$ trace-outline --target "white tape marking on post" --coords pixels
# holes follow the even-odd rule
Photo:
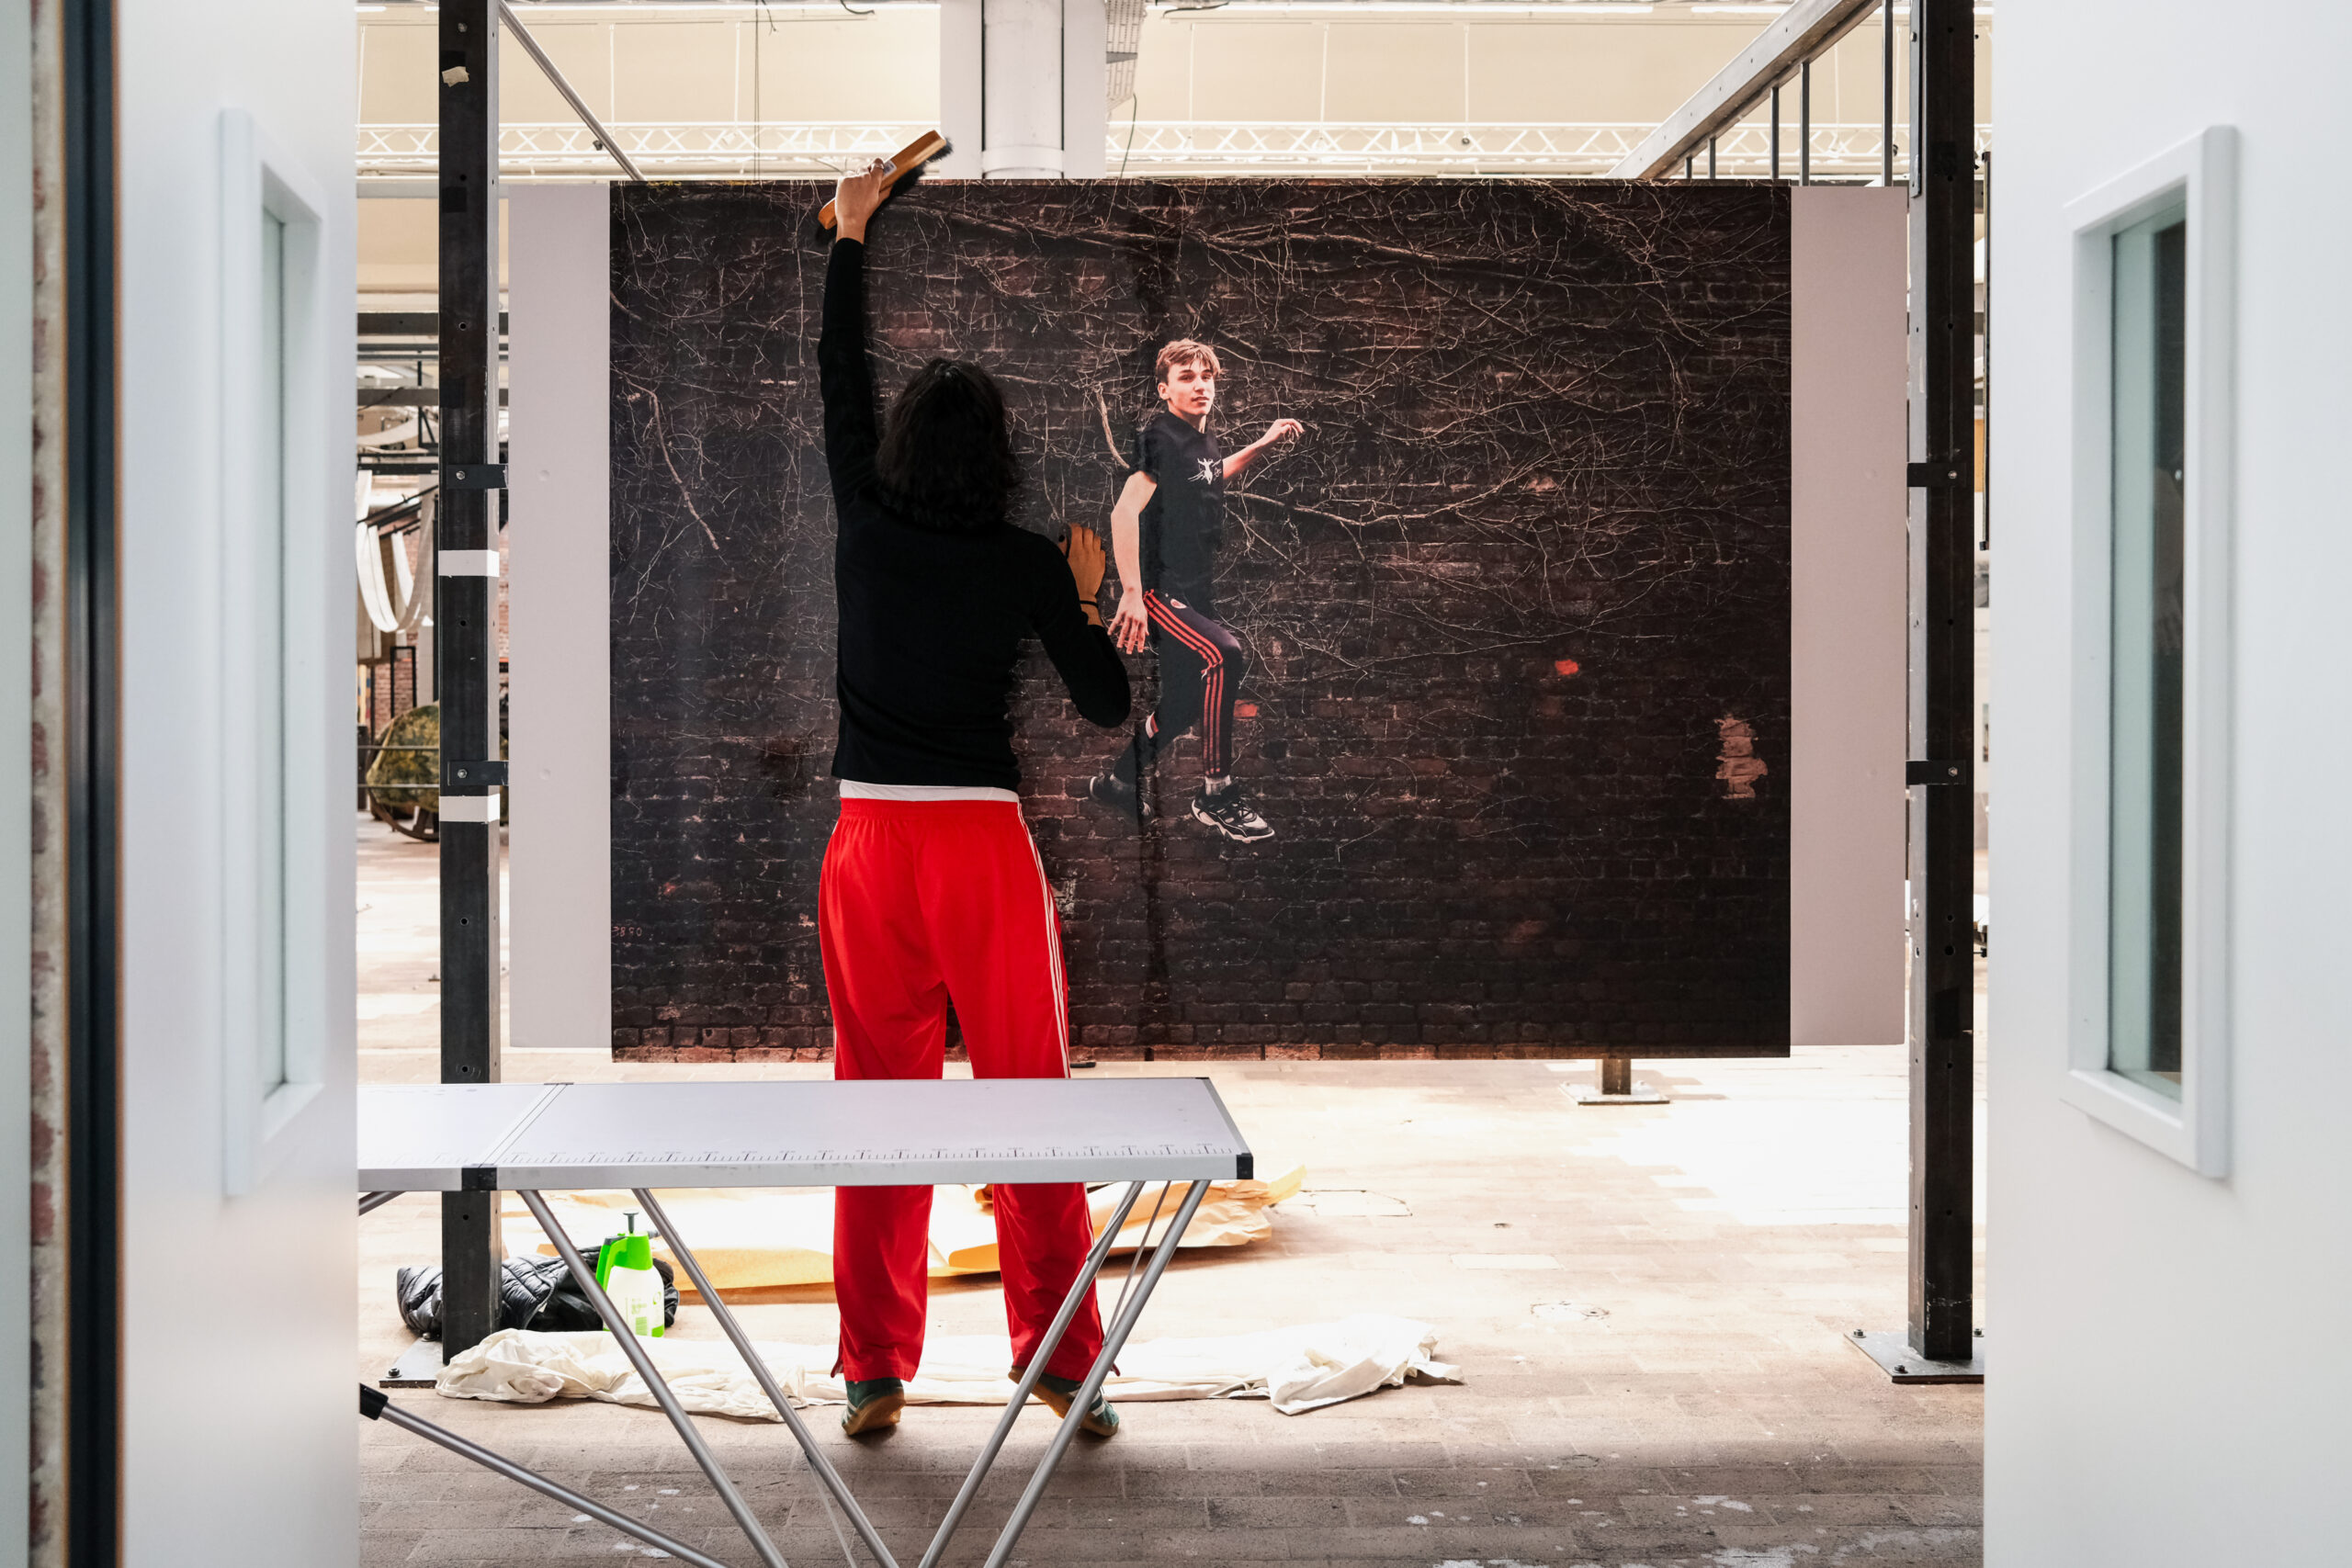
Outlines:
[[[481,795],[459,795],[443,792],[440,795],[440,819],[445,822],[496,823],[500,819],[502,793],[494,786],[488,794]]]
[[[494,550],[441,550],[438,556],[438,574],[445,577],[481,577],[495,579],[500,576],[500,554]]]

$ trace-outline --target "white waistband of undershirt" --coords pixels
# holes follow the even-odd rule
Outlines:
[[[842,779],[840,783],[840,797],[845,799],[866,799],[908,802],[991,801],[1019,804],[1020,797],[1014,791],[987,786],[929,786],[874,784]]]

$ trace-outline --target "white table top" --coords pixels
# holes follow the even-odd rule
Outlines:
[[[1207,1078],[1104,1078],[362,1086],[359,1091],[359,1190],[550,1190],[749,1186],[783,1187],[1249,1178],[1252,1155]]]
[[[536,1083],[501,1083],[486,1085],[362,1086],[358,1091],[358,1158],[361,1190],[458,1190],[458,1173],[496,1149],[564,1086]]]

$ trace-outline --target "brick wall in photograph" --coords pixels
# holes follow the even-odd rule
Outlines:
[[[1206,338],[1225,360],[1218,428],[1229,451],[1283,415],[1308,430],[1231,485],[1218,597],[1248,650],[1234,767],[1277,833],[1259,846],[1231,844],[1185,818],[1198,752],[1181,743],[1153,780],[1162,816],[1140,836],[1079,796],[1124,739],[1080,722],[1034,654],[1017,703],[1027,815],[1065,920],[1076,1054],[1110,1057],[1773,1054],[1787,1044],[1789,624],[1787,193],[1736,185],[1359,182],[924,186],[876,219],[870,264],[877,379],[888,393],[933,354],[982,361],[1013,399],[1028,473],[1023,525],[1105,527],[1119,471],[1110,453],[1152,409],[1152,355],[1172,336]],[[808,220],[820,192],[775,185],[615,189],[612,597],[615,1051],[645,1059],[824,1054],[830,1037],[814,922],[819,867],[834,813],[831,539],[814,355],[826,250]],[[1130,659],[1141,716],[1155,692],[1149,658]]]

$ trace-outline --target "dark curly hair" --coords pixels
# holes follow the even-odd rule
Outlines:
[[[1021,479],[1005,400],[994,378],[977,365],[934,357],[911,378],[885,415],[876,462],[881,487],[895,510],[915,525],[947,532],[971,532],[998,525],[1006,519]]]

